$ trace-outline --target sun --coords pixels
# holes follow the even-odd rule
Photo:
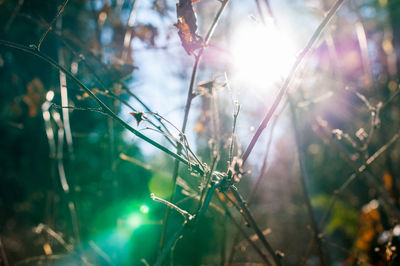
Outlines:
[[[289,34],[282,30],[278,30],[274,25],[264,25],[253,23],[241,24],[234,33],[232,41],[232,65],[233,75],[238,82],[245,86],[250,86],[254,89],[261,90],[267,90],[280,82],[288,73],[294,61],[296,51],[295,44],[291,39]]]

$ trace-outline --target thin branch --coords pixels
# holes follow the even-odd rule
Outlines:
[[[110,90],[108,90],[106,86],[100,77],[93,68],[87,61],[83,55],[78,53],[75,49],[70,46],[66,40],[67,39],[75,45],[82,49],[85,53],[89,55],[98,62],[101,67],[109,74],[110,70],[92,51],[87,49],[76,40],[75,40],[70,36],[63,35],[62,31],[54,30],[52,27],[51,30],[64,44],[72,53],[80,59],[80,60],[94,77],[94,78],[104,90],[106,96],[110,96],[114,98],[122,103],[132,110],[137,111],[129,103],[118,96]],[[139,98],[123,83],[118,81],[117,83],[122,86],[122,90],[135,99],[149,113],[153,113],[149,107]],[[161,131],[164,131],[160,128],[163,127],[168,134],[164,134],[167,140],[171,145],[176,146],[167,136],[171,134],[168,129],[162,121],[157,117],[154,118],[160,123],[161,127],[157,125],[152,121],[148,122]],[[48,25],[40,21],[33,18],[29,15],[25,14],[19,14],[23,17],[43,27]]]
[[[233,117],[233,123],[231,137],[231,141],[229,150],[228,161],[228,167],[231,165],[233,157],[234,142],[235,138],[236,130],[237,119],[240,111],[241,106],[236,101],[235,103]]]
[[[176,153],[172,151],[160,144],[144,135],[129,125],[120,118],[106,105],[88,88],[77,78],[71,73],[52,59],[45,54],[41,52],[19,44],[3,40],[0,40],[0,45],[4,46],[28,53],[37,57],[45,61],[51,65],[59,70],[61,70],[70,78],[80,87],[92,97],[100,106],[106,114],[110,115],[113,118],[118,122],[126,129],[153,146],[173,157],[188,166],[191,164],[188,161],[180,156]],[[191,167],[201,175],[203,174],[203,170],[201,170],[199,166],[195,165]]]
[[[272,105],[268,111],[260,125],[254,135],[250,143],[242,157],[243,163],[247,160],[250,154],[258,140],[261,134],[268,124],[278,106],[285,95],[290,84],[290,83],[294,77],[298,67],[303,61],[318,39],[318,38],[324,30],[326,26],[331,20],[341,6],[346,0],[337,0],[331,8],[324,19],[318,27],[305,47],[299,55],[296,60],[284,82],[277,95]]]
[[[73,252],[73,247],[64,240],[61,234],[56,232],[51,228],[48,226],[44,224],[40,223],[34,228],[34,232],[37,234],[43,233],[41,232],[44,231],[50,236],[57,241],[60,245],[64,247],[66,251],[71,252]]]
[[[272,264],[265,254],[261,251],[259,247],[254,243],[243,229],[241,225],[236,221],[231,213],[227,207],[222,200],[218,197],[216,198],[220,201],[221,205],[225,211],[226,217],[227,215],[235,226],[245,239],[254,249],[263,261],[268,265],[272,265]],[[234,248],[235,246],[235,242],[233,247]],[[230,260],[229,263],[231,263]]]
[[[246,220],[253,229],[259,238],[264,247],[267,249],[275,264],[276,265],[281,265],[281,262],[274,250],[267,240],[259,227],[255,221],[253,217],[253,216],[248,208],[246,203],[241,196],[235,187],[230,187],[230,190],[235,198],[237,202],[240,206],[240,212],[241,214]]]
[[[281,109],[278,114],[276,114],[271,126],[271,129],[267,143],[266,150],[263,161],[261,169],[259,174],[254,185],[253,186],[247,198],[247,203],[250,204],[255,196],[257,191],[260,186],[262,179],[264,176],[267,168],[269,155],[272,142],[274,133],[274,129],[276,128],[276,124],[280,116],[286,108],[287,104],[287,100],[284,105]],[[237,232],[233,242],[234,243],[231,249],[229,257],[230,258],[229,263],[231,263],[232,262],[234,250],[237,242],[238,242],[239,238],[239,232]]]
[[[205,183],[200,195],[199,204],[197,211],[198,213],[203,205],[204,197],[205,196],[212,178],[216,165],[218,159],[218,155],[215,155],[212,162],[210,169],[206,177]]]
[[[320,265],[322,266],[326,265],[323,249],[322,242],[321,242],[319,230],[313,210],[306,182],[307,182],[308,176],[306,166],[304,159],[303,149],[301,144],[300,135],[295,109],[292,101],[289,97],[290,105],[290,109],[292,118],[292,122],[294,130],[295,139],[297,150],[298,158],[300,169],[300,173],[301,185],[303,192],[306,205],[310,220],[314,239],[317,244],[318,253],[319,255]]]
[[[90,246],[95,252],[97,254],[106,262],[107,262],[107,264],[112,266],[115,265],[112,261],[110,257],[93,241],[91,240],[88,242]]]
[[[174,204],[168,201],[158,197],[153,193],[151,193],[150,197],[155,201],[160,202],[175,210],[183,216],[185,220],[191,220],[195,217],[186,211],[180,208]]]
[[[371,188],[375,190],[378,196],[382,201],[388,212],[392,214],[395,218],[400,218],[400,212],[390,198],[387,193],[376,180],[376,179],[370,172],[366,170],[366,166],[362,166],[358,167],[356,163],[350,158],[341,146],[337,143],[332,141],[330,137],[328,137],[323,125],[320,124],[323,122],[315,122],[316,127],[314,129],[319,136],[328,144],[337,151],[344,161],[350,166],[357,176],[358,176]]]
[[[4,31],[7,32],[12,24],[15,18],[19,12],[20,9],[24,2],[24,0],[18,0],[18,2],[16,6],[13,10],[10,17],[7,22],[4,28]]]
[[[180,239],[184,232],[190,228],[188,225],[194,223],[192,224],[196,223],[196,220],[203,215],[209,206],[211,202],[212,197],[218,185],[218,183],[213,183],[211,187],[207,192],[203,205],[197,214],[190,219],[186,219],[184,223],[182,225],[173,235],[167,243],[165,244],[160,253],[155,264],[157,266],[161,265],[163,262],[166,256],[179,239]],[[170,203],[167,205],[171,204],[175,206],[175,205],[167,201],[164,201]]]
[[[200,50],[196,56],[195,54],[195,60],[192,71],[187,97],[183,121],[181,131],[184,134],[186,130],[187,123],[192,101],[196,94],[193,93],[198,70],[201,58],[203,54],[205,47],[209,42],[221,16],[226,7],[230,0],[221,1],[221,5],[208,31],[204,40],[204,46]],[[180,161],[176,160],[174,166],[172,178],[172,194],[169,199],[172,203],[175,193],[176,185],[176,181],[178,176],[179,170],[179,165]],[[164,245],[165,237],[168,223],[169,209],[167,208],[164,215],[163,224],[160,240],[160,250],[162,250]],[[177,154],[180,155],[182,150],[182,146],[178,142]]]
[[[64,2],[58,11],[56,15],[52,20],[48,27],[44,33],[41,37],[37,45],[37,49],[39,52],[42,44],[42,43],[47,35],[51,29],[53,24],[55,23],[57,19],[62,13],[69,0],[65,0]]]
[[[349,177],[340,187],[340,188],[334,191],[334,194],[328,206],[328,208],[322,217],[321,221],[320,222],[320,227],[322,228],[329,215],[330,212],[333,208],[334,204],[335,204],[338,197],[352,182],[357,177],[357,173],[352,173]],[[385,152],[395,143],[399,140],[400,136],[400,132],[397,132],[390,140],[389,142],[388,142],[379,149],[371,156],[367,159],[365,163],[359,167],[359,172],[363,172],[380,156]]]

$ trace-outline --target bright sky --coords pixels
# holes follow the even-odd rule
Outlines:
[[[226,23],[227,15],[231,15],[231,22],[234,26],[232,30],[232,46],[230,52],[235,55],[231,58],[231,68],[217,72],[214,76],[223,76],[223,71],[232,71],[230,76],[232,89],[237,91],[243,108],[239,119],[238,136],[247,141],[253,134],[252,129],[256,128],[261,120],[261,112],[265,112],[265,105],[270,103],[277,88],[290,67],[294,57],[312,33],[320,18],[312,16],[312,11],[301,4],[295,4],[289,0],[284,1],[271,1],[273,11],[279,15],[278,23],[279,29],[270,23],[267,28],[261,26],[257,18],[254,2],[231,1],[232,9],[224,14],[220,23]],[[156,43],[160,46],[170,44],[170,50],[145,50],[141,41],[134,41],[132,45],[136,51],[134,55],[139,68],[135,73],[134,91],[155,111],[161,114],[180,128],[182,123],[183,109],[186,99],[193,59],[186,55],[181,46],[176,30],[172,26],[176,21],[175,13],[168,14],[170,17],[162,21],[158,17],[150,8],[151,4],[149,1],[139,1],[137,12],[137,23],[151,23],[159,28],[159,36]],[[193,108],[190,114],[187,135],[191,146],[195,148],[193,130],[198,115],[197,111]],[[146,155],[154,155],[158,152],[146,143],[139,141],[142,151]],[[265,140],[261,140],[259,148],[254,151],[254,158],[260,158],[264,152]],[[256,112],[260,113],[260,120],[249,120],[246,114]],[[283,134],[287,125],[283,119],[282,123],[276,131],[276,135]],[[204,74],[200,71],[198,82],[203,81],[202,78],[211,78],[210,73]],[[146,134],[153,138],[162,139],[160,135],[147,130]],[[122,116],[133,124],[133,120],[127,113]],[[128,139],[138,140],[129,133]],[[308,28],[299,28],[299,25],[307,25]],[[167,33],[171,33],[169,39],[166,38]]]

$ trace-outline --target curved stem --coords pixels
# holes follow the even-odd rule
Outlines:
[[[221,5],[208,31],[204,40],[204,44],[205,46],[200,49],[198,53],[195,57],[195,61],[192,70],[186,103],[185,108],[184,116],[181,131],[183,135],[186,130],[187,123],[192,101],[195,95],[193,94],[196,79],[199,66],[201,58],[203,54],[205,47],[209,42],[211,38],[221,16],[226,7],[230,0],[221,1]],[[160,250],[162,250],[164,245],[169,213],[169,209],[167,208],[164,215],[163,224],[160,240]],[[173,174],[172,179],[172,194],[169,201],[173,201],[174,196],[176,187],[176,182],[179,171],[179,165],[180,161],[176,160],[174,166]],[[178,142],[177,152],[178,156],[182,151],[182,145]]]
[[[0,40],[0,45],[4,46],[28,53],[37,57],[45,61],[50,64],[57,69],[62,71],[94,99],[106,114],[110,116],[122,125],[126,129],[133,133],[135,135],[162,151],[173,157],[186,165],[191,165],[188,161],[180,156],[176,153],[172,151],[155,141],[144,135],[129,125],[120,118],[105,104],[88,88],[77,78],[70,72],[56,62],[51,58],[41,52],[19,44],[3,40]],[[192,166],[193,169],[202,175],[203,173],[199,166]]]
[[[296,60],[284,82],[277,95],[272,105],[266,114],[263,120],[259,126],[252,139],[250,143],[242,157],[243,162],[244,164],[258,140],[261,134],[268,124],[274,113],[281,101],[283,97],[286,93],[290,83],[292,80],[299,66],[303,61],[308,53],[312,48],[318,39],[318,38],[337,11],[344,2],[346,0],[337,0],[335,4],[331,8],[325,18],[318,27],[310,39],[305,47],[299,55]]]

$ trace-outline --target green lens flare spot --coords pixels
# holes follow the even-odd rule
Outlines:
[[[140,208],[140,212],[144,214],[147,214],[149,211],[149,207],[145,205],[141,205]]]
[[[142,220],[140,215],[138,214],[133,214],[129,216],[127,220],[127,224],[134,229],[137,228],[142,224]]]
[[[149,188],[150,192],[162,198],[169,198],[172,194],[172,182],[170,177],[166,175],[161,174],[158,174],[154,175],[149,183]]]

